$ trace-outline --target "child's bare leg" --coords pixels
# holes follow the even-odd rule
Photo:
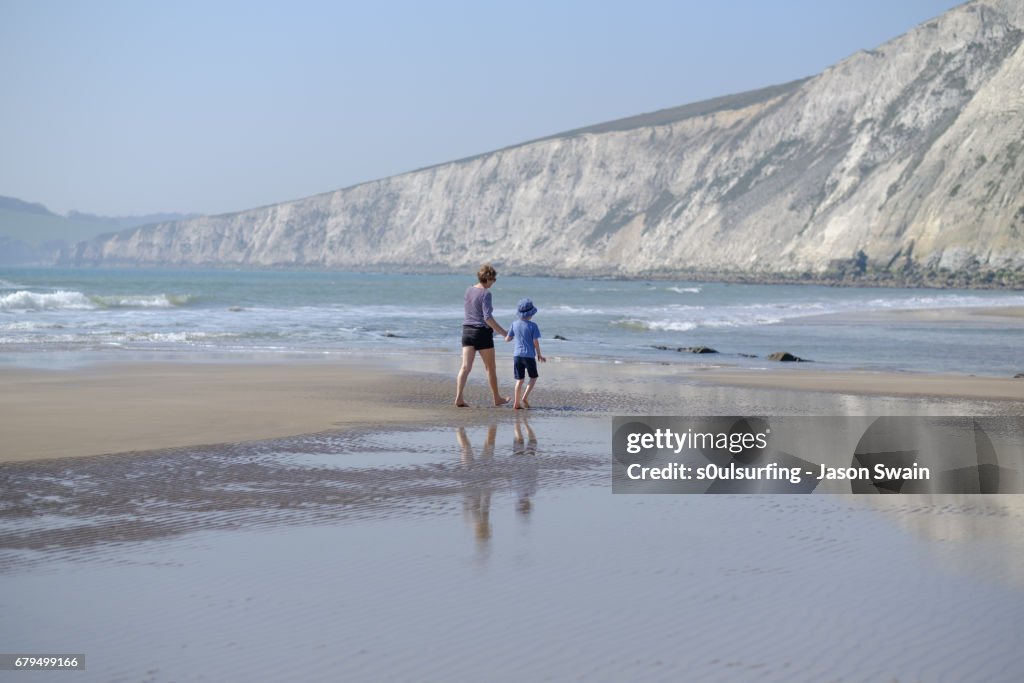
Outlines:
[[[528,395],[532,392],[538,378],[531,378],[520,400],[521,403],[524,408],[529,409],[530,405],[527,400]]]
[[[522,400],[525,396],[522,390],[524,381],[522,378],[516,381],[514,389],[514,398],[513,409],[523,409]]]

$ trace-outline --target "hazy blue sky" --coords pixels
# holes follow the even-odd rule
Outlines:
[[[43,203],[59,213],[72,209],[109,215],[168,211],[220,213],[311,195],[583,126],[812,75],[860,49],[875,47],[960,3],[953,0],[700,0],[607,2],[326,2],[106,1],[0,0],[0,194]]]

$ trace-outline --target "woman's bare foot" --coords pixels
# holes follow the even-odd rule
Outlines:
[[[454,403],[455,407],[469,407],[471,406],[467,403],[463,402],[458,402]]]
[[[523,407],[522,406],[518,404],[514,404],[512,409],[519,410],[523,409]]]
[[[496,406],[500,406],[505,405],[509,403],[511,399],[508,397],[499,397],[499,399],[494,401],[494,405]]]
[[[521,401],[524,408],[526,409],[530,409],[531,407],[528,401],[524,398]]]

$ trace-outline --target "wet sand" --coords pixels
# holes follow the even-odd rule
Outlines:
[[[385,361],[350,360],[330,362],[250,363],[235,364],[171,362],[94,365],[78,369],[54,371],[0,368],[0,434],[0,463],[133,452],[221,443],[240,443],[368,426],[379,428],[473,423],[492,411],[510,415],[512,409],[492,407],[479,370],[469,384],[470,410],[451,407],[456,360],[441,354],[428,357],[398,357]],[[535,395],[536,408],[570,413],[583,411],[607,414],[707,414],[694,384],[717,386],[714,400],[730,413],[752,400],[762,405],[762,414],[775,414],[772,405],[793,405],[795,392],[892,397],[926,397],[965,400],[1024,402],[1024,379],[928,375],[906,373],[834,372],[782,365],[764,372],[718,367],[703,370],[658,364],[589,364],[556,358],[549,363]],[[761,389],[757,398],[739,392],[731,402],[727,393],[736,386]]]
[[[803,681],[1008,680],[1024,666],[1024,652],[1017,646],[1024,585],[1019,561],[1024,510],[1012,496],[618,496],[608,491],[606,418],[590,414],[530,416],[482,410],[488,417],[478,426],[353,431],[248,444],[176,449],[118,458],[102,457],[5,465],[0,524],[1,638],[12,650],[85,652],[87,669],[73,676],[82,681],[197,680],[482,680]]]
[[[727,385],[728,367],[697,370],[654,364],[628,366],[549,361],[529,412],[487,406],[482,373],[470,379],[471,410],[453,408],[453,358],[425,355],[368,361],[271,364],[163,363],[97,366],[70,371],[2,370],[0,493],[0,637],[9,651],[86,653],[86,671],[70,675],[81,681],[198,680],[641,680],[645,681],[1004,680],[1024,667],[1024,651],[1017,646],[1024,587],[1019,561],[1024,510],[1012,496],[613,496],[609,468],[612,414],[1020,415],[1024,402],[1002,394],[1002,384],[968,377],[878,376],[838,391],[836,376],[780,366],[766,386]],[[800,384],[803,376],[818,376],[821,384]]]
[[[966,309],[953,309],[959,313],[965,313],[970,316],[979,317],[983,317],[1008,318],[1019,321],[1024,321],[1024,307],[1016,306],[1006,306],[1002,307],[993,307]]]
[[[985,307],[936,308],[877,310],[879,311],[851,313],[831,313],[814,316],[808,316],[806,320],[818,319],[854,323],[887,323],[897,321],[904,324],[910,322],[926,324],[935,323],[945,324],[986,322],[998,326],[1018,326],[1024,323],[1024,306],[993,306]]]
[[[1024,379],[954,375],[926,375],[922,374],[808,370],[801,366],[761,372],[723,368],[718,368],[704,373],[708,382],[732,386],[758,387],[781,390],[811,391],[863,395],[876,395],[913,397],[937,397],[1018,401],[1024,401]]]

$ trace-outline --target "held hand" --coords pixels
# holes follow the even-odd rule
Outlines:
[[[542,355],[538,354],[538,360],[543,363],[544,362],[546,362],[546,357],[545,357]]]

